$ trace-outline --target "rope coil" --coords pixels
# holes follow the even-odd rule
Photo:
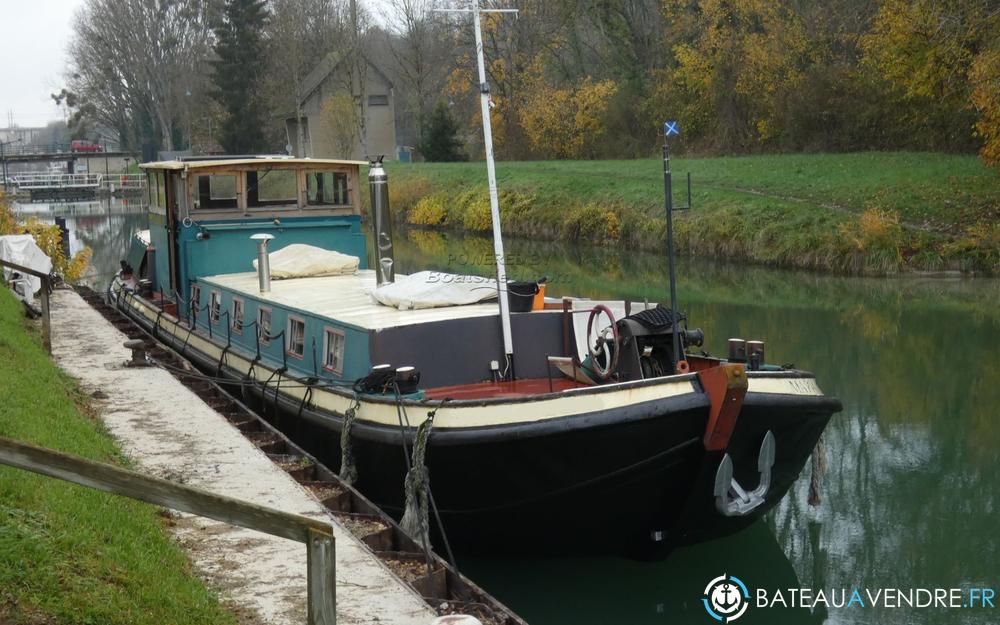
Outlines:
[[[428,439],[433,426],[433,416],[429,415],[427,419],[418,426],[411,458],[411,465],[405,477],[405,511],[400,523],[402,529],[420,544],[426,548],[430,546],[429,531],[429,508],[428,495],[430,488],[430,479],[425,463]]]

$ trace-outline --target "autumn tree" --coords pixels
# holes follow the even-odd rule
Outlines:
[[[682,25],[682,37],[674,43],[675,66],[661,75],[658,96],[664,107],[682,113],[688,127],[704,136],[711,136],[717,148],[728,151],[753,149],[773,138],[782,126],[782,97],[801,84],[808,59],[809,47],[802,19],[789,4],[780,0],[664,0],[667,21]]]
[[[542,158],[594,158],[601,155],[601,146],[607,133],[609,103],[616,94],[618,88],[612,80],[597,81],[587,78],[571,88],[559,89],[548,88],[543,80],[537,81],[527,104],[521,115],[521,120],[532,147]]]
[[[997,124],[996,89],[998,70],[996,52],[1000,44],[1000,11],[993,0],[883,0],[871,33],[864,37],[865,62],[877,69],[883,78],[901,91],[909,101],[918,103],[919,115],[936,126],[948,129],[952,137],[943,147],[966,144],[971,136],[968,129],[974,125],[986,144],[982,153],[985,159],[995,163],[995,141],[1000,128]]]

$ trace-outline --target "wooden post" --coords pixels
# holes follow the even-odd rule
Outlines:
[[[336,625],[336,604],[335,557],[334,538],[331,533],[310,528],[308,532],[307,553],[308,588],[307,593],[307,625]]]
[[[41,293],[40,297],[42,312],[42,331],[43,345],[48,355],[52,354],[50,309],[49,292],[50,281],[48,276],[41,277]]]

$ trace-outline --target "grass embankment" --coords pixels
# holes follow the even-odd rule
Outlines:
[[[1000,177],[971,156],[901,153],[867,153],[831,155],[785,155],[684,159],[672,159],[676,206],[686,203],[685,173],[692,172],[694,210],[676,213],[676,240],[681,253],[773,265],[849,273],[891,273],[907,269],[936,271],[948,269],[1000,273]],[[497,163],[504,228],[506,234],[658,250],[663,248],[664,232],[661,160],[652,159],[632,161],[562,161]],[[483,163],[393,165],[392,203],[400,219],[417,226],[442,226],[470,231],[489,231],[490,221]]]
[[[162,518],[152,506],[12,468],[0,466],[0,623],[149,624],[224,624],[236,621],[191,573],[186,555],[166,536]],[[40,345],[38,333],[24,324],[22,308],[4,287],[0,292],[0,435],[101,461],[128,464],[97,420],[88,412],[86,396],[52,364]]]

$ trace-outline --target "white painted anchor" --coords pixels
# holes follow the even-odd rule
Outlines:
[[[747,492],[737,481],[733,476],[733,461],[727,452],[723,457],[716,474],[714,493],[716,502],[716,506],[720,513],[726,516],[745,516],[763,504],[770,487],[771,477],[771,469],[774,463],[776,444],[774,434],[770,430],[765,434],[758,457],[758,468],[760,479],[758,486],[752,491]]]

